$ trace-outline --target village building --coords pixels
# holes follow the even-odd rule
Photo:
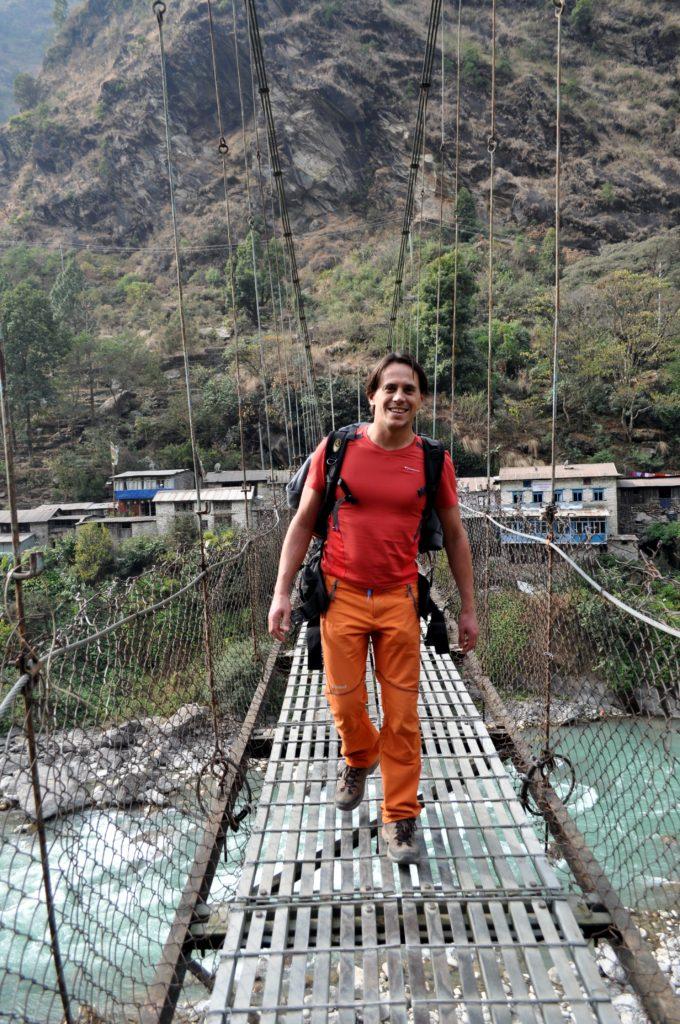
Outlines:
[[[19,533],[19,549],[21,553],[37,546],[39,542],[34,533]],[[13,556],[14,551],[11,533],[2,533],[0,536],[0,556]]]
[[[194,486],[194,475],[192,471],[184,469],[174,469],[170,470],[135,470],[113,475],[113,490],[118,512],[124,516],[149,516],[154,514],[154,498],[159,491],[184,489]]]
[[[246,526],[246,503],[255,511],[261,507],[261,503],[254,501],[252,487],[244,493],[242,486],[237,487],[214,487],[206,488],[201,491],[202,514],[201,518],[204,529],[219,530],[234,526]],[[166,490],[157,494],[154,501],[159,534],[163,534],[170,529],[174,520],[178,515],[188,513],[197,514],[198,510],[197,490]]]
[[[123,541],[141,536],[155,536],[158,532],[157,520],[155,516],[116,516],[83,520],[76,526],[76,533],[85,526],[91,524],[99,525],[106,529],[115,545]]]
[[[247,485],[252,488],[253,499],[259,499],[266,505],[272,506],[280,499],[283,491],[294,471],[290,469],[276,469],[272,471],[260,469],[246,469],[245,473]],[[228,470],[226,471],[213,471],[205,474],[205,482],[207,488],[226,487],[231,488],[243,486],[243,470]]]
[[[33,535],[36,541],[29,546],[48,545],[75,528],[83,519],[113,511],[115,507],[112,502],[77,502],[79,503],[47,504],[38,506],[33,509],[18,509],[17,516],[20,532],[25,535]],[[0,510],[0,540],[4,542],[6,536],[11,536],[11,518],[9,510]]]
[[[564,544],[606,545],[610,536],[618,534],[618,506],[617,491],[618,471],[613,463],[556,465],[554,502],[558,509],[555,524],[556,542]],[[501,514],[518,530],[544,536],[549,528],[544,514],[545,507],[553,501],[550,466],[503,467],[496,478],[500,486]],[[502,543],[521,543],[522,539],[513,534],[503,533]]]
[[[646,527],[653,522],[662,522],[677,521],[680,514],[680,474],[662,474],[641,473],[633,476],[622,477],[618,482],[619,492],[619,518],[621,530],[637,534],[644,533]]]

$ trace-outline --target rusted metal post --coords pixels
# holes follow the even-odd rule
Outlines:
[[[24,726],[28,745],[30,772],[35,808],[35,813],[52,956],[57,978],[57,983],[64,1013],[65,1024],[73,1024],[59,944],[57,925],[42,804],[42,797],[37,764],[37,749],[34,724],[33,686],[39,675],[39,664],[27,640],[22,580],[14,575],[15,597],[20,648],[18,663],[21,672],[26,674],[26,682],[23,688],[24,708]],[[19,569],[21,556],[13,450],[11,440],[11,419],[7,393],[7,382],[3,333],[0,325],[0,403],[6,475],[15,571]]]

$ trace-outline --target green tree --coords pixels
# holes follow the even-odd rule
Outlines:
[[[97,344],[95,357],[98,363],[97,376],[106,385],[113,397],[123,390],[131,390],[140,385],[152,386],[157,384],[159,369],[158,357],[144,345],[140,339],[133,335],[122,335],[117,337],[100,339]]]
[[[253,265],[253,241],[255,245],[256,263],[258,270],[258,286],[261,291],[261,284],[262,278],[259,267],[259,237],[255,230],[251,229],[246,237],[237,247],[235,256],[230,256],[226,264],[227,286],[230,295],[232,260],[233,264],[234,282],[237,308],[246,311],[251,320],[256,321],[257,314],[255,276]]]
[[[454,255],[453,250],[442,254],[441,261],[434,259],[426,268],[422,276],[420,321],[421,331],[420,359],[431,377],[434,367],[434,356],[437,331],[437,292],[439,288],[439,322],[438,387],[441,391],[450,392],[453,309]],[[460,251],[458,262],[455,371],[456,391],[466,391],[475,390],[483,385],[483,360],[473,334],[469,329],[477,287],[474,274],[464,251]]]
[[[538,259],[538,268],[541,279],[544,283],[553,283],[555,276],[555,256],[556,234],[556,230],[552,227],[547,230],[540,247]]]
[[[114,552],[113,543],[109,532],[102,524],[90,523],[83,526],[77,531],[75,551],[75,568],[77,576],[84,582],[92,584],[112,570],[114,563]]]
[[[24,421],[29,460],[33,457],[33,420],[36,409],[43,403],[47,403],[54,394],[54,375],[68,348],[69,342],[68,336],[55,322],[47,295],[30,283],[23,283],[5,291],[0,301],[0,322],[3,331],[7,364],[8,394],[13,409]]]
[[[68,257],[63,270],[58,275],[50,294],[50,301],[55,318],[67,328],[72,334],[76,334],[85,328],[85,316],[84,291],[85,279],[83,273],[74,257]]]
[[[31,75],[21,71],[14,79],[13,88],[13,93],[15,102],[20,111],[24,111],[34,108],[40,100],[40,90],[36,79]]]
[[[456,205],[459,225],[459,239],[464,242],[469,241],[474,237],[479,228],[475,203],[471,193],[465,186],[459,188],[457,203]]]
[[[68,0],[54,0],[53,11],[53,19],[58,29],[62,27],[68,15]]]
[[[570,15],[570,23],[579,34],[586,36],[590,34],[592,28],[594,17],[594,0],[576,0]]]

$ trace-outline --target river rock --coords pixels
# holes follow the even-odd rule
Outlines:
[[[42,798],[42,808],[43,818],[47,820],[59,814],[68,813],[84,808],[90,801],[89,793],[77,778],[73,777],[66,765],[48,765],[38,762],[37,769]],[[16,778],[14,797],[16,804],[29,819],[36,820],[36,808],[30,772],[22,770]]]
[[[608,944],[604,943],[598,948],[597,962],[600,972],[613,981],[620,983],[625,983],[627,976],[625,971],[612,948]]]
[[[134,743],[139,735],[144,731],[144,727],[141,721],[137,720],[131,720],[119,726],[106,730],[101,738],[100,744],[102,748],[125,749]]]

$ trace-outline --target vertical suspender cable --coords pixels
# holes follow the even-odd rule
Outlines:
[[[265,421],[269,459],[270,479],[273,487],[273,462],[268,404],[268,395],[262,333],[261,312],[256,248],[255,243],[255,226],[251,193],[247,137],[246,139],[245,116],[240,69],[237,22],[235,0],[232,0],[234,52],[242,131],[244,168],[250,231],[251,249],[251,256],[253,275],[260,370],[263,392]]]
[[[397,316],[401,302],[404,264],[407,244],[413,213],[416,182],[423,152],[427,104],[436,47],[436,39],[440,16],[441,0],[432,0],[429,17],[425,55],[421,75],[419,102],[411,156],[409,176],[399,252],[388,331],[387,348],[393,349]]]
[[[557,443],[557,403],[558,359],[560,328],[560,272],[561,184],[561,35],[564,0],[553,0],[557,28],[556,51],[556,119],[555,142],[555,183],[554,188],[555,204],[554,310],[552,364],[551,468],[551,483],[550,500],[546,510],[547,526],[547,588],[545,685],[544,758],[550,755],[551,724],[551,708],[553,681],[553,595],[554,581],[552,544],[555,538],[554,526],[557,509],[555,494]],[[544,841],[547,849],[548,829],[547,824]]]
[[[461,32],[462,0],[458,1],[456,56],[456,103],[455,126],[454,179],[454,258],[452,312],[451,365],[450,431],[450,453],[453,457],[455,386],[455,369],[457,350],[457,308],[458,286],[459,238],[459,211],[458,207],[459,191],[460,137],[461,105]]]
[[[490,132],[487,142],[487,148],[489,156],[489,226],[488,249],[488,326],[487,371],[486,488],[486,512],[490,514],[491,498],[491,423],[492,401],[492,348],[493,326],[493,278],[494,256],[494,184],[496,140],[496,0],[492,0],[491,63]],[[485,521],[484,596],[484,624],[487,644],[489,639],[490,620],[490,523],[488,517]]]
[[[271,238],[269,231],[263,177],[260,141],[257,110],[252,43],[248,32],[251,90],[256,152],[257,178],[264,232],[266,261],[270,298],[274,323],[279,378],[283,380],[283,369],[281,347],[281,335],[283,331],[283,323],[282,312],[277,309],[273,280]],[[281,385],[281,395],[284,425],[289,461],[289,466],[292,465],[291,454],[291,445],[285,395]]]
[[[487,430],[486,443],[487,510],[490,506],[491,470],[491,425],[492,403],[492,352],[493,330],[493,281],[494,259],[494,192],[495,154],[497,146],[496,129],[496,0],[492,0],[492,44],[491,67],[491,117],[490,132],[487,143],[487,148],[489,155],[489,216],[488,259],[488,333],[487,356]]]
[[[232,319],[232,326],[235,349],[237,408],[238,415],[240,446],[242,480],[245,508],[246,526],[250,525],[250,511],[249,507],[245,450],[242,388],[240,362],[240,343],[237,310],[235,279],[234,254],[232,244],[231,214],[229,196],[227,165],[228,146],[224,134],[222,110],[219,87],[214,29],[211,0],[207,0],[212,65],[219,136],[218,150],[222,165],[223,183],[227,229],[227,238],[229,255],[228,264]]]
[[[303,299],[292,232],[288,212],[270,96],[258,21],[254,0],[245,0],[253,56],[261,103],[267,128],[267,135],[271,162],[278,195],[284,241],[288,255],[292,283],[296,300],[297,314],[307,364],[306,373],[312,396],[313,442],[319,440],[323,430],[323,422],[317,388],[311,348],[311,343]]]
[[[177,293],[189,429],[196,488],[196,497],[201,569],[201,585],[203,605],[204,647],[206,670],[211,696],[215,750],[216,755],[221,752],[212,649],[206,553],[202,515],[201,478],[201,466],[195,433],[189,366],[187,339],[175,194],[173,177],[169,119],[169,107],[163,25],[166,6],[163,0],[154,0],[152,6],[158,25],[168,183],[172,224],[176,274]]]
[[[445,162],[444,158],[445,140],[444,117],[445,62],[444,23],[444,9],[442,6],[441,15],[441,108],[440,173],[440,195],[438,228],[437,263],[436,316],[433,385],[432,436],[436,440],[437,432],[438,363],[440,342],[441,308],[443,212],[444,198],[444,178]]]

